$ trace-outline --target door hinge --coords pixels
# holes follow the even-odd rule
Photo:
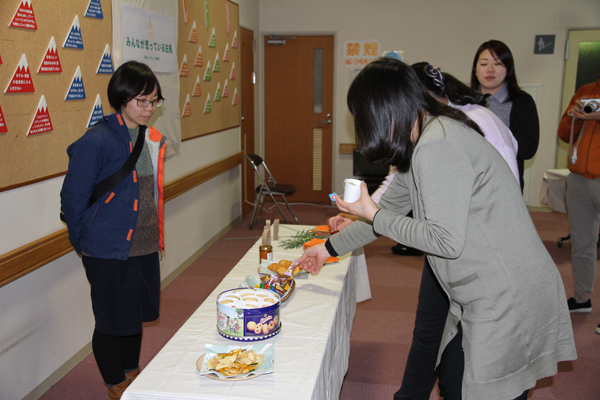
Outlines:
[[[566,41],[565,50],[565,61],[567,61],[569,57],[570,40],[569,39]]]

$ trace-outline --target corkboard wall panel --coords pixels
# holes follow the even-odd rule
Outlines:
[[[38,29],[34,30],[8,27],[22,0],[1,0],[0,5],[0,56],[2,60],[0,67],[0,104],[8,132],[0,134],[0,191],[6,190],[62,174],[66,171],[68,165],[67,146],[85,133],[97,94],[100,94],[105,115],[111,111],[106,94],[106,90],[111,74],[95,74],[106,45],[112,43],[111,0],[100,0],[104,19],[84,17],[89,0],[31,1]],[[11,79],[23,54],[26,56],[35,92],[5,94],[5,90]],[[53,131],[27,136],[27,132],[35,115],[42,95],[44,95],[53,127]],[[62,73],[38,74],[37,72],[53,35],[62,69]],[[86,99],[64,101],[78,65],[81,69]],[[78,15],[84,49],[62,48],[76,15]]]
[[[189,1],[189,23],[185,24],[184,11],[180,9],[178,27],[178,60],[180,69],[185,55],[187,59],[189,72],[187,77],[180,77],[180,111],[184,111],[188,94],[190,99],[191,115],[181,117],[182,140],[188,139],[238,126],[240,122],[240,87],[239,83],[240,75],[239,46],[240,41],[239,20],[239,8],[237,4],[223,0],[208,0],[210,25],[206,28],[205,22],[204,1]],[[203,81],[210,60],[210,69],[214,69],[217,52],[219,56],[220,72],[212,72],[211,81]],[[215,101],[218,83],[223,94],[226,79],[228,88],[228,97],[222,97],[220,101]],[[188,42],[194,21],[196,22],[197,36],[197,43]],[[198,75],[200,79],[201,96],[197,97],[192,96]],[[199,47],[201,47],[203,66],[194,66]],[[211,112],[204,114],[207,98],[210,92]],[[213,28],[215,29],[216,47],[209,47]],[[229,5],[230,23],[230,33],[227,32],[227,22],[226,5]],[[224,55],[227,43],[229,47],[229,61],[224,61]],[[237,48],[232,48],[234,36],[237,31]],[[237,88],[238,104],[232,105]],[[231,80],[231,69],[235,66],[235,79]]]

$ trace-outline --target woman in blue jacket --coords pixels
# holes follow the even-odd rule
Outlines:
[[[142,323],[155,320],[159,317],[160,275],[159,252],[164,250],[162,184],[165,139],[156,129],[145,127],[153,114],[163,101],[160,85],[155,75],[147,65],[130,60],[115,71],[108,85],[108,100],[116,112],[106,117],[68,147],[69,165],[61,192],[61,203],[71,243],[82,259],[91,288],[91,296],[95,325],[92,341],[93,352],[101,374],[108,389],[108,399],[119,399],[126,388],[139,373],[139,360],[142,336]],[[96,186],[121,168],[132,152],[139,135],[143,141],[143,148],[132,171],[114,187],[96,199],[91,199]]]

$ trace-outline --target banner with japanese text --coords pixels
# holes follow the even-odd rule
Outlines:
[[[179,153],[181,141],[181,128],[179,106],[180,89],[179,84],[179,73],[177,56],[178,48],[178,6],[182,3],[178,0],[112,0],[113,27],[112,55],[115,70],[126,61],[134,60],[147,64],[156,74],[161,86],[162,94],[165,100],[160,108],[153,116],[149,123],[167,137],[167,155]],[[127,18],[135,18],[133,21]]]
[[[359,69],[363,67],[367,64],[381,56],[381,45],[379,40],[349,40],[344,43],[344,59],[343,64],[350,69]]]
[[[122,32],[124,61],[135,60],[146,63],[154,72],[171,73],[177,72],[173,67],[176,63],[177,37],[175,33],[176,28],[174,19],[170,17],[127,4],[122,4]]]

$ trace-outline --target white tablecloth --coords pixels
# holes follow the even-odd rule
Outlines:
[[[370,292],[365,259],[362,249],[341,258],[340,262],[325,266],[318,276],[297,277],[295,291],[282,306],[280,313],[282,328],[278,335],[260,343],[269,342],[275,345],[275,372],[249,380],[239,381],[219,381],[200,375],[196,367],[196,361],[203,354],[205,343],[231,345],[241,344],[221,337],[216,328],[217,318],[216,299],[219,293],[239,286],[248,274],[257,275],[260,239],[217,287],[142,372],[123,395],[122,400],[181,399],[237,399],[241,400],[260,399],[338,399],[343,378],[347,370],[350,345],[350,335],[356,308],[357,294],[364,300],[370,297]],[[282,250],[277,241],[273,241],[274,261],[285,259],[291,260],[300,256],[302,250]],[[299,230],[309,229],[313,226],[281,225],[280,230],[281,240]]]
[[[569,174],[570,173],[568,169],[550,169],[545,171],[541,188],[540,197],[540,203],[545,205],[557,212],[563,213],[567,213],[566,204],[566,181]]]

